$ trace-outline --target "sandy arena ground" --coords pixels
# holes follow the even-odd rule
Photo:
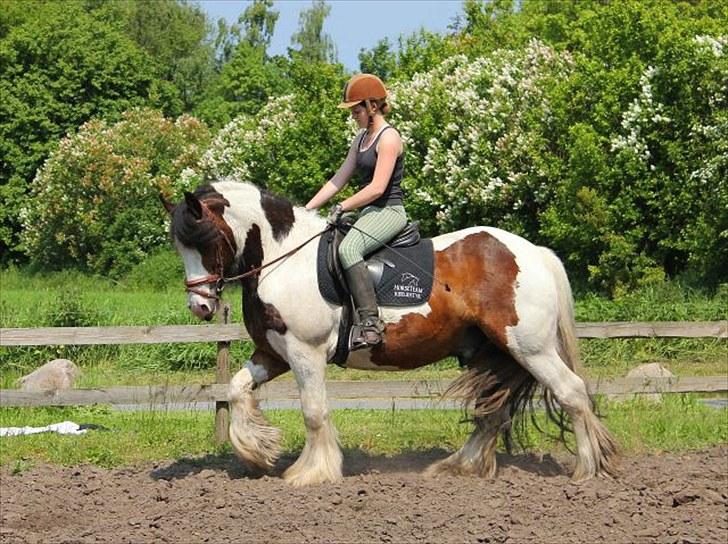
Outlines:
[[[499,456],[500,470],[495,482],[463,477],[427,479],[418,474],[428,464],[447,455],[441,450],[408,454],[391,458],[369,457],[359,451],[345,451],[346,477],[341,483],[294,489],[277,477],[294,459],[281,459],[276,475],[251,480],[233,457],[214,457],[111,470],[86,466],[71,468],[40,466],[14,476],[8,467],[0,468],[0,542],[131,542],[233,542],[272,542],[278,544],[308,542],[397,542],[469,543],[490,542],[577,543],[612,543],[728,543],[728,444],[700,452],[624,458],[619,479],[597,479],[575,486],[568,477],[570,458],[561,463],[548,455],[541,459],[533,455]]]

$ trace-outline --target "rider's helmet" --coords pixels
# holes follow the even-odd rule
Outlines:
[[[370,74],[357,74],[350,78],[344,87],[343,100],[338,107],[347,109],[364,102],[368,111],[371,116],[371,101],[387,99],[387,91],[383,83],[377,76]]]

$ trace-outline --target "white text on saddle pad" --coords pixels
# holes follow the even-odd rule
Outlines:
[[[393,296],[400,298],[408,298],[421,300],[424,290],[419,284],[419,278],[410,273],[403,273],[400,279],[401,283],[393,285]]]

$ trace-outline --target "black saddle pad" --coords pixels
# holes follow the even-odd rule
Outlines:
[[[377,270],[378,279],[375,286],[378,303],[383,306],[410,306],[423,304],[429,300],[433,283],[434,253],[431,239],[424,239],[415,245],[407,247],[383,248],[366,257],[366,261],[369,267]],[[325,235],[320,240],[318,248],[317,265],[318,286],[322,295],[328,302],[343,306],[347,290],[336,282],[327,265],[327,253],[333,237]]]

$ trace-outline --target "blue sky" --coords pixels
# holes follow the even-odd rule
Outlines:
[[[337,48],[339,61],[350,71],[359,70],[358,54],[361,48],[369,49],[386,36],[395,46],[400,35],[408,35],[422,28],[432,32],[444,33],[457,16],[463,13],[461,0],[326,0],[332,9],[325,22],[324,31],[331,36]],[[291,45],[291,36],[298,28],[300,11],[313,5],[311,0],[275,0],[274,7],[279,13],[269,54],[285,54]],[[235,23],[238,17],[251,2],[247,0],[197,0],[201,6],[214,21],[223,16],[229,23]]]

